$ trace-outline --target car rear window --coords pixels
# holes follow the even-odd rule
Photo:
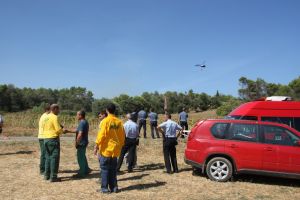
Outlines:
[[[211,132],[214,137],[220,139],[225,139],[227,135],[227,131],[229,124],[230,123],[217,123],[213,125],[211,129]]]

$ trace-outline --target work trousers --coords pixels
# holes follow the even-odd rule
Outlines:
[[[52,139],[44,139],[44,142],[46,154],[45,171],[45,176],[48,180],[48,178],[53,179],[57,178],[58,170],[59,166],[60,152],[60,143],[58,138],[54,138]]]
[[[135,155],[136,153],[137,139],[133,138],[135,139],[130,138],[126,138],[125,140],[125,144],[122,148],[120,157],[119,157],[117,166],[117,170],[120,170],[121,166],[122,165],[125,154],[128,152],[128,171],[132,171],[134,164]]]
[[[44,141],[44,139],[39,139],[40,153],[40,163],[39,167],[40,169],[40,173],[43,174],[45,173],[45,169],[46,155],[46,151]]]
[[[180,121],[180,125],[183,129],[184,130],[188,130],[188,125],[187,121]]]
[[[144,138],[148,137],[146,135],[146,120],[142,119],[140,119],[139,121],[138,119],[138,123],[139,133],[140,133],[142,126],[143,128],[144,134]]]
[[[82,176],[84,176],[89,173],[89,169],[90,171],[88,164],[86,156],[86,150],[87,146],[85,145],[81,145],[77,146],[77,159],[79,167],[79,171],[78,174]]]
[[[167,172],[170,173],[171,171],[171,166],[172,164],[173,172],[178,172],[177,160],[176,155],[176,151],[177,139],[175,138],[164,138],[163,143],[163,150],[165,165]]]
[[[150,121],[151,135],[153,139],[155,138],[154,133],[155,132],[156,133],[156,137],[159,138],[160,138],[157,126],[157,121]]]

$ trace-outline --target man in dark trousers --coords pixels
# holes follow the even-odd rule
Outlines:
[[[108,116],[102,120],[100,128],[95,142],[96,144],[96,149],[94,149],[94,153],[96,156],[98,151],[100,155],[99,161],[100,159],[101,177],[101,189],[96,191],[104,193],[114,192],[118,192],[117,175],[117,158],[120,156],[121,150],[124,144],[125,138],[125,133],[123,123],[120,119],[115,116],[116,109],[116,105],[112,104],[107,105],[106,111],[108,114]]]
[[[153,139],[155,139],[154,132],[155,131],[157,138],[160,138],[159,133],[157,127],[157,123],[158,117],[157,113],[153,112],[152,108],[151,110],[150,108],[150,113],[148,115],[150,121],[151,135]]]
[[[173,171],[174,173],[178,173],[178,168],[177,164],[176,151],[177,139],[180,135],[182,131],[182,127],[175,122],[171,120],[171,114],[166,113],[165,116],[165,122],[164,122],[158,126],[158,130],[162,133],[164,137],[163,144],[163,148],[164,158],[166,169],[166,173],[171,174],[171,163],[172,165]],[[179,131],[178,135],[176,135],[178,130]]]
[[[122,149],[121,152],[121,154],[118,160],[117,169],[119,172],[123,161],[124,157],[127,152],[129,153],[128,156],[128,172],[132,172],[134,164],[134,162],[136,151],[137,142],[139,135],[138,127],[136,123],[130,118],[132,118],[131,114],[127,114],[126,116],[128,120],[124,125],[125,132],[126,136],[125,140],[125,144]]]
[[[143,109],[139,111],[138,114],[138,123],[139,131],[140,133],[142,126],[144,130],[144,138],[148,137],[146,135],[146,123],[147,115],[146,111],[142,108]]]
[[[184,130],[188,130],[188,114],[186,112],[185,108],[183,108],[182,112],[179,113],[179,119],[180,125],[183,129]]]

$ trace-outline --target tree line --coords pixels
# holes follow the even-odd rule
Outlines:
[[[143,108],[148,111],[151,108],[158,113],[164,113],[165,109],[171,113],[176,113],[180,111],[184,108],[190,111],[200,112],[210,109],[217,109],[217,114],[222,115],[226,115],[235,107],[244,102],[258,99],[262,97],[278,95],[279,96],[291,96],[296,100],[300,100],[300,76],[286,85],[281,84],[269,83],[262,79],[252,80],[242,76],[239,80],[240,89],[238,91],[240,97],[234,97],[230,95],[221,94],[217,90],[215,95],[209,95],[205,93],[196,93],[192,90],[185,92],[173,92],[169,91],[164,93],[154,92],[145,92],[138,96],[130,96],[125,93],[113,98],[107,98],[95,99],[92,92],[82,87],[75,87],[60,89],[51,89],[41,88],[37,89],[27,88],[18,88],[13,85],[0,85],[0,111],[15,112],[30,109],[37,109],[42,108],[45,103],[58,103],[62,110],[72,112],[82,109],[95,114],[102,110],[104,110],[107,104],[112,102],[116,104],[118,109],[119,114],[137,111]]]

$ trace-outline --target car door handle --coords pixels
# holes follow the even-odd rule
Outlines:
[[[273,148],[271,147],[265,147],[264,149],[267,151],[273,151]]]

